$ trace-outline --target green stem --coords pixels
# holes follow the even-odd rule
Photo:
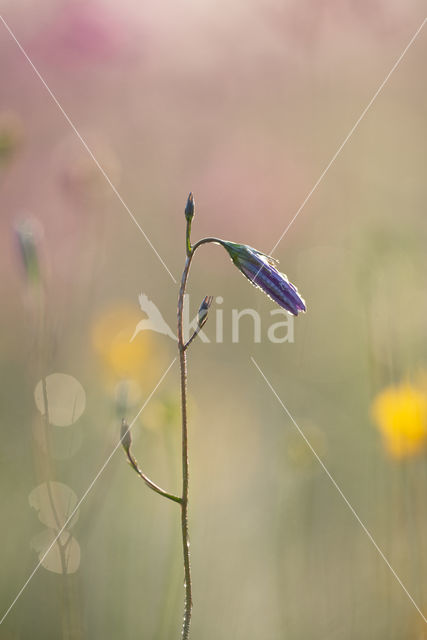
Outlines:
[[[193,254],[195,250],[200,246],[204,244],[210,243],[219,244],[225,246],[226,242],[223,240],[219,238],[215,237],[206,237],[196,242],[192,248],[192,250]]]
[[[186,251],[187,257],[190,257],[192,253],[192,249],[190,237],[191,235],[191,227],[192,221],[191,219],[187,219],[186,234]]]

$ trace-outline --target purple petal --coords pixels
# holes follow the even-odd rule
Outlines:
[[[299,311],[306,311],[306,307],[304,301],[300,296],[295,286],[289,282],[286,276],[269,264],[262,261],[258,263],[246,261],[245,263],[240,265],[241,272],[256,286],[260,288],[278,304],[294,315],[298,315]]]

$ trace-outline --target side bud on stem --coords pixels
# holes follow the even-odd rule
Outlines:
[[[129,427],[126,420],[123,418],[121,423],[120,436],[120,441],[124,449],[124,450],[128,457],[128,459],[130,458],[131,436]]]
[[[198,331],[203,327],[207,320],[208,312],[213,300],[213,296],[206,296],[203,300],[200,306],[198,313]]]
[[[198,313],[198,322],[197,327],[193,334],[186,344],[184,345],[184,349],[188,349],[187,348],[195,338],[206,323],[208,316],[208,312],[213,300],[213,296],[205,296],[200,306]]]

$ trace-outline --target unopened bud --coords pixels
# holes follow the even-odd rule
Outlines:
[[[129,452],[131,445],[131,438],[130,429],[127,423],[126,419],[123,418],[121,423],[120,436],[120,441],[126,453],[129,454]]]
[[[34,221],[28,219],[15,226],[15,230],[20,254],[26,276],[31,283],[37,283],[40,279],[40,273],[38,253],[38,240],[40,235],[40,231]]]
[[[187,201],[185,209],[185,216],[188,222],[191,222],[194,216],[195,210],[195,206],[194,197],[192,192],[190,192]]]
[[[207,320],[208,312],[213,300],[213,296],[206,296],[203,300],[200,306],[198,313],[198,329],[201,329],[203,327]]]

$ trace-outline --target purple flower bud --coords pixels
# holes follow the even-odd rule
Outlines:
[[[203,300],[200,306],[198,313],[198,328],[200,329],[203,327],[207,320],[208,314],[208,312],[213,300],[213,296],[206,296]]]
[[[299,294],[297,289],[288,279],[286,275],[278,271],[275,265],[278,262],[266,254],[260,252],[249,246],[226,241],[220,242],[228,252],[233,262],[252,284],[263,291],[274,301],[280,306],[295,316],[300,312],[306,312],[306,307],[305,302]]]
[[[187,201],[185,209],[185,216],[188,222],[191,222],[194,216],[195,210],[195,206],[194,197],[192,192],[190,192]]]

